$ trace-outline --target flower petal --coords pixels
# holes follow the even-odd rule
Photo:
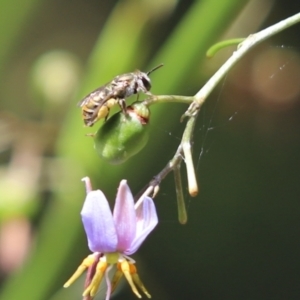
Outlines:
[[[107,199],[104,195],[100,190],[95,190],[97,191],[92,191],[87,194],[81,213],[83,225],[87,236],[89,249],[93,252],[115,252],[116,250],[118,240],[113,218]]]
[[[113,216],[115,223],[115,227],[117,232],[118,240],[117,250],[122,253],[128,248],[129,248],[132,242],[136,235],[136,215],[134,205],[134,200],[132,194],[128,185],[127,184],[126,180],[122,180],[119,186],[114,209]]]
[[[136,210],[136,215],[137,225],[136,236],[131,245],[123,254],[130,255],[134,253],[135,253],[148,235],[154,228],[157,224],[158,223],[158,219],[155,206],[153,200],[149,197],[146,196],[141,204]]]

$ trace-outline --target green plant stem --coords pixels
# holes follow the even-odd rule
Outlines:
[[[177,199],[178,215],[178,219],[181,224],[186,224],[187,220],[187,213],[184,199],[183,192],[182,182],[180,170],[181,165],[180,163],[176,165],[173,170],[174,176],[176,193]]]
[[[195,100],[184,114],[182,117],[182,119],[187,116],[190,116],[198,114],[201,107],[206,99],[221,80],[238,61],[252,48],[268,38],[294,25],[300,21],[300,13],[279,22],[257,33],[251,35],[242,42],[234,53],[207,82],[199,91],[195,96]]]
[[[170,95],[153,95],[143,101],[144,104],[148,106],[158,103],[181,103],[190,104],[194,101],[194,97],[192,96],[171,95]]]
[[[194,129],[195,128],[196,118],[196,117],[191,116],[193,117],[190,117],[186,125],[181,142],[184,156],[187,170],[188,185],[188,189],[191,196],[195,197],[198,193],[198,186],[194,167],[192,153],[192,141]]]
[[[251,49],[259,43],[268,38],[299,22],[300,20],[300,13],[286,19],[255,34],[249,36],[232,55],[211,78],[199,91],[194,97],[195,99],[180,120],[182,120],[186,117],[190,117],[186,125],[181,142],[177,149],[176,153],[166,166],[161,170],[147,186],[158,186],[160,183],[170,172],[175,170],[182,161],[182,154],[184,154],[187,168],[189,187],[189,191],[192,196],[197,189],[197,185],[191,153],[191,143],[196,120],[201,107],[208,96],[227,72],[232,68],[235,63]],[[170,103],[172,101],[172,97],[183,97],[181,96],[169,96]],[[167,98],[168,100],[168,96],[161,96]]]

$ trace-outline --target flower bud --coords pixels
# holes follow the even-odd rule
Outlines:
[[[148,107],[141,103],[136,103],[126,108],[126,115],[121,111],[108,119],[96,133],[94,142],[96,151],[100,157],[112,164],[120,164],[126,161],[127,159],[136,154],[145,146],[148,140],[148,129],[147,125],[150,113]]]

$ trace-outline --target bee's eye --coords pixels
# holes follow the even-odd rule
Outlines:
[[[151,83],[149,79],[143,76],[142,79],[143,84],[147,91],[149,91],[151,88]]]

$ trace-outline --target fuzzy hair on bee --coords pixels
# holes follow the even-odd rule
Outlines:
[[[91,127],[99,120],[103,118],[107,120],[110,110],[110,108],[118,104],[124,113],[126,113],[126,104],[125,99],[134,94],[143,93],[149,95],[153,95],[150,93],[151,85],[151,81],[148,75],[164,65],[160,64],[148,72],[142,72],[138,70],[128,73],[116,76],[113,80],[98,88],[82,99],[77,105],[81,107],[83,120],[85,125]]]

